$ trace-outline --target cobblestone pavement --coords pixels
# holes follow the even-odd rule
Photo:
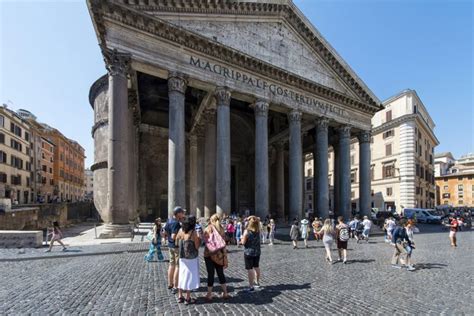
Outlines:
[[[459,247],[455,249],[449,247],[447,232],[436,232],[415,235],[417,246],[413,257],[418,270],[411,272],[391,268],[389,262],[393,249],[382,241],[382,237],[375,237],[367,244],[349,243],[349,264],[337,263],[331,266],[325,262],[323,245],[311,240],[309,249],[292,249],[288,242],[281,242],[273,246],[264,245],[261,261],[263,289],[251,294],[241,292],[247,284],[247,275],[244,269],[242,250],[231,246],[229,255],[230,265],[226,271],[233,298],[227,301],[216,299],[211,303],[205,303],[202,297],[205,291],[205,267],[201,261],[202,287],[195,294],[198,298],[197,304],[187,306],[177,303],[176,297],[168,293],[166,279],[167,263],[159,262],[145,263],[143,259],[144,252],[134,252],[114,254],[13,262],[3,262],[0,277],[0,314],[154,314],[257,314],[389,314],[474,314],[472,299],[473,242],[474,232],[459,232]]]

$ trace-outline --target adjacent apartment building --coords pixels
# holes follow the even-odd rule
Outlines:
[[[46,138],[55,144],[54,161],[54,182],[57,186],[57,193],[60,200],[74,202],[84,200],[84,162],[85,158],[84,149],[76,141],[69,139],[56,129],[43,124]]]
[[[85,169],[85,184],[84,188],[85,192],[84,196],[85,200],[93,200],[93,171],[89,169]]]
[[[0,109],[0,198],[10,198],[13,204],[25,204],[31,202],[34,198],[31,189],[31,151],[30,144],[31,140],[30,127],[27,121],[4,105]]]
[[[463,156],[459,160],[455,160],[450,152],[436,155],[435,162],[436,166],[439,166],[441,173],[436,175],[436,195],[437,205],[448,205],[454,207],[474,207],[474,153]],[[442,168],[447,161],[449,161],[447,168]]]
[[[415,90],[407,89],[383,102],[384,109],[376,113],[372,120],[371,159],[372,207],[381,210],[390,210],[400,212],[404,208],[431,208],[435,205],[434,149],[439,143],[434,133],[435,125],[425,106],[417,94]],[[359,156],[358,141],[354,139],[351,145],[351,181],[352,209],[354,213],[359,211],[358,191],[359,187],[358,171],[359,165]],[[305,208],[311,209],[313,205],[312,188],[312,155],[307,155],[305,163]],[[334,153],[331,147],[329,151],[329,179],[331,196],[333,198],[334,176]],[[331,207],[335,204],[331,197]]]
[[[49,202],[80,201],[84,199],[84,150],[76,141],[69,139],[56,129],[37,120],[36,116],[27,110],[21,109],[16,112],[10,110],[4,105],[0,110],[1,136],[0,134],[1,158],[4,162],[0,170],[1,196],[11,198],[14,203],[16,201],[21,204],[32,202],[45,203]]]
[[[30,112],[24,109],[21,109],[16,112],[19,115],[29,123],[31,136],[31,157],[32,161],[31,178],[31,187],[35,202],[42,203],[54,201],[57,197],[57,191],[53,176],[54,166],[54,158],[55,144],[46,137],[44,130],[44,124],[38,122],[36,116]]]

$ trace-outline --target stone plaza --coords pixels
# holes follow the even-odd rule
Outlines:
[[[438,226],[430,225],[420,225],[422,233],[415,236],[416,246],[413,257],[417,270],[413,272],[395,269],[390,266],[392,247],[383,242],[382,237],[375,237],[367,244],[357,244],[351,240],[349,247],[349,264],[338,263],[330,265],[325,262],[323,245],[311,239],[308,249],[291,250],[290,242],[286,241],[286,230],[281,230],[277,244],[263,247],[261,266],[263,274],[262,283],[263,289],[251,294],[241,292],[247,284],[247,274],[244,266],[242,249],[231,246],[229,257],[230,263],[226,273],[232,297],[228,302],[217,298],[211,303],[204,302],[206,275],[204,264],[201,259],[201,288],[193,294],[198,297],[197,304],[187,306],[177,303],[176,296],[169,294],[166,280],[167,262],[146,263],[143,259],[147,243],[139,243],[132,247],[128,245],[93,246],[89,254],[70,258],[67,253],[57,252],[58,258],[45,258],[53,254],[45,254],[39,250],[28,261],[17,254],[7,255],[4,250],[0,251],[0,260],[7,262],[1,262],[2,269],[10,272],[1,274],[0,303],[0,314],[30,314],[34,315],[55,314],[75,315],[88,313],[100,315],[131,314],[135,315],[156,314],[264,315],[341,314],[428,315],[472,315],[474,311],[472,299],[473,232],[467,231],[458,233],[459,247],[455,249],[450,248],[447,233]]]

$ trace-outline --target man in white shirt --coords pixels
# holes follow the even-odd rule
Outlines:
[[[368,216],[364,216],[364,219],[362,223],[364,225],[364,229],[362,234],[364,239],[368,242],[369,235],[372,224],[372,223],[368,218]]]
[[[390,241],[392,238],[392,234],[396,226],[396,223],[393,217],[391,215],[387,220],[386,225],[387,235],[387,239]]]

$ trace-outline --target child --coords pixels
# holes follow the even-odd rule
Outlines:
[[[145,257],[145,261],[149,262],[153,260],[155,252],[157,253],[158,261],[162,261],[164,260],[163,255],[161,250],[162,236],[161,218],[156,218],[153,227],[153,238],[150,243],[149,252]]]
[[[55,241],[56,241],[63,246],[62,252],[68,250],[61,240],[63,237],[62,231],[61,230],[57,221],[53,222],[53,227],[52,232],[47,235],[52,235],[52,237],[50,243],[49,249],[44,252],[51,252],[54,242]]]

